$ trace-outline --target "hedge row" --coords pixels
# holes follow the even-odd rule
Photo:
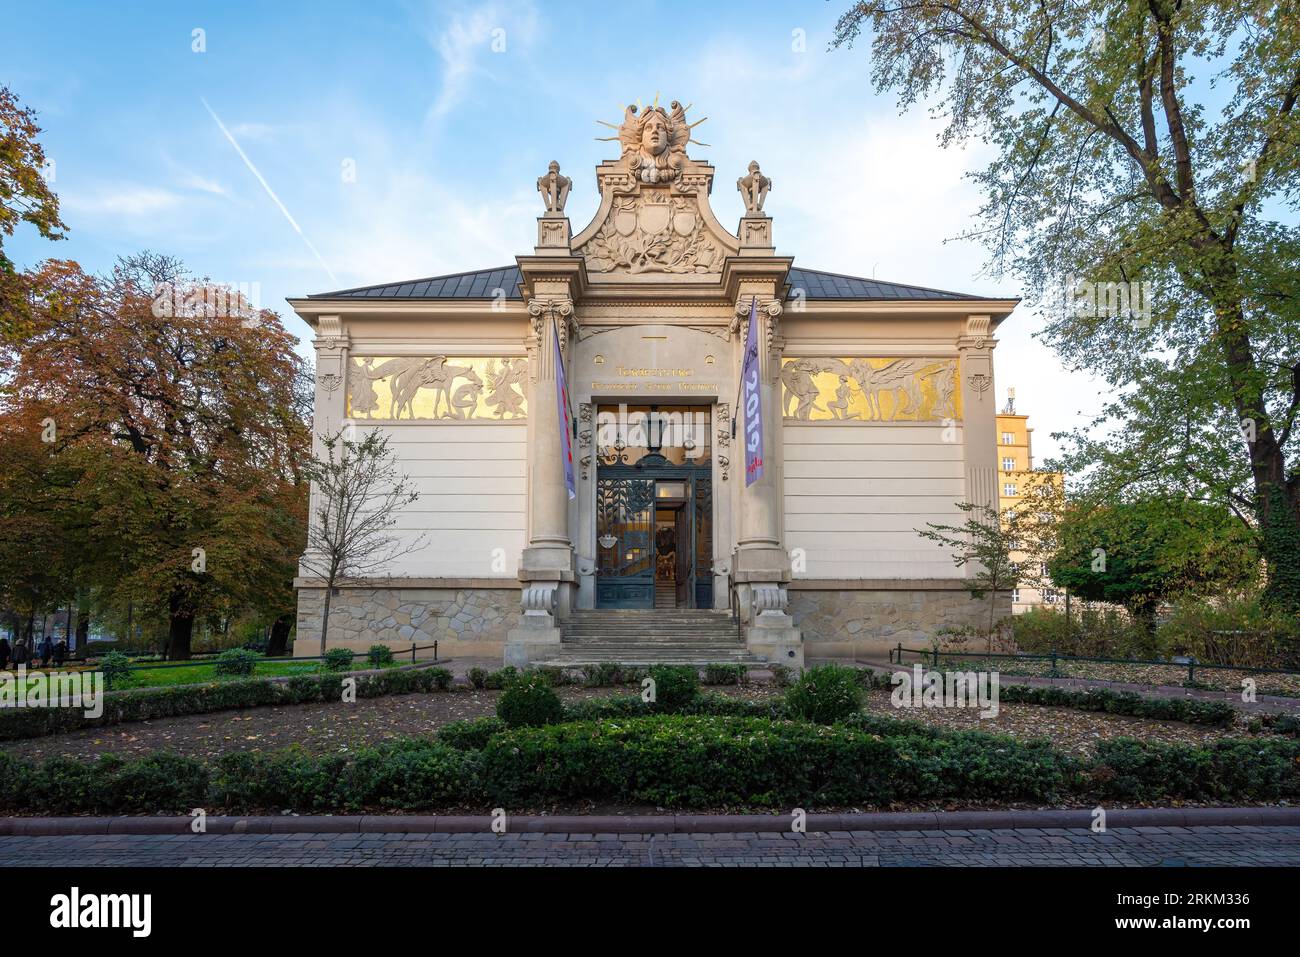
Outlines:
[[[234,680],[107,693],[103,698],[103,713],[97,718],[87,718],[81,708],[20,708],[0,710],[0,741],[69,732],[83,728],[252,707],[342,700],[344,675],[336,674],[296,675],[282,682],[270,679]],[[453,675],[446,668],[434,667],[355,675],[357,697],[362,698],[450,689]]]
[[[1016,684],[1010,684],[999,687],[999,702],[1026,703],[1047,706],[1056,706],[1162,720],[1172,720],[1186,723],[1223,726],[1232,723],[1237,712],[1227,701],[1211,701],[1186,698],[1148,698],[1132,692],[1115,692],[1107,689],[1073,690],[1057,687],[1038,687]]]
[[[832,726],[731,716],[657,715],[511,729],[489,717],[444,728],[436,739],[404,739],[346,754],[310,755],[298,747],[270,754],[236,753],[211,762],[163,753],[129,761],[110,756],[89,763],[57,758],[36,765],[0,753],[0,810],[49,814],[184,812],[196,807],[238,813],[280,809],[306,812],[384,809],[414,812],[459,807],[530,807],[557,801],[595,801],[649,804],[670,808],[883,806],[930,801],[1201,800],[1253,802],[1295,798],[1300,792],[1300,742],[1287,738],[1218,741],[1201,746],[1161,744],[1124,739],[1101,742],[1093,759],[1084,760],[1059,752],[1046,740],[1027,741],[978,732],[915,731],[911,722],[866,715]]]

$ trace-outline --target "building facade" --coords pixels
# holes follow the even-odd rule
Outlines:
[[[1032,429],[1028,424],[1028,415],[1015,412],[1015,389],[1009,389],[1006,405],[997,416],[997,447],[999,508],[1004,516],[1009,510],[1030,509],[1038,521],[1051,522],[1060,518],[1055,513],[1056,504],[1062,501],[1064,473],[1034,469],[1033,463]],[[1033,608],[1043,606],[1055,607],[1064,603],[1064,593],[1050,585],[1045,567],[1031,570],[1031,573],[1011,591],[1011,609],[1013,614],[1020,614]],[[1012,551],[1011,560],[1022,567],[1040,559],[1022,551]]]
[[[806,269],[775,247],[773,221],[764,208],[771,183],[755,162],[736,182],[747,209],[733,234],[715,218],[710,202],[715,170],[688,154],[691,123],[677,102],[670,107],[628,108],[617,129],[621,155],[595,169],[601,205],[592,221],[575,233],[564,211],[573,184],[554,163],[538,181],[537,245],[510,266],[308,296],[290,303],[316,333],[315,433],[382,431],[421,497],[400,513],[393,533],[414,543],[377,576],[343,582],[331,600],[330,646],[445,642],[443,654],[503,656],[511,664],[555,659],[576,616],[635,608],[734,616],[749,654],[800,665],[806,656],[848,655],[927,637],[938,628],[977,620],[988,606],[970,599],[950,555],[915,534],[928,521],[959,522],[958,502],[997,503],[994,331],[1017,303]],[[761,408],[762,478],[747,485],[740,375],[751,311],[756,315],[759,384],[748,421]],[[314,654],[324,590],[304,568],[299,577],[298,648]]]

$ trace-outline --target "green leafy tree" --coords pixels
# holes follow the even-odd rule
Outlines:
[[[854,5],[838,22],[834,44],[846,46],[870,29],[877,89],[897,91],[902,107],[926,101],[948,119],[943,145],[979,137],[997,150],[991,164],[973,175],[987,197],[974,235],[989,246],[992,271],[1014,270],[1048,317],[1042,336],[1068,364],[1102,375],[1113,388],[1102,418],[1076,434],[1065,467],[1093,493],[1116,503],[1131,495],[1189,495],[1235,510],[1256,536],[1268,569],[1267,596],[1275,604],[1300,612],[1300,475],[1295,424],[1300,407],[1300,233],[1293,216],[1300,193],[1300,13],[1294,0],[1270,4],[1240,0],[1109,0],[1088,4],[1045,4],[1030,0],[868,0]]]
[[[1249,533],[1228,511],[1211,505],[1190,500],[1161,498],[1129,502],[1090,509],[1080,506],[1069,511],[1058,529],[1059,549],[1047,564],[1051,581],[1085,600],[1123,605],[1150,646],[1158,605],[1180,598],[1245,590],[1259,577],[1259,560]]]
[[[916,529],[919,535],[949,550],[955,566],[959,568],[970,566],[971,574],[962,581],[973,600],[988,598],[989,612],[987,635],[988,650],[992,652],[992,643],[997,624],[996,607],[997,595],[1008,591],[1024,578],[1024,574],[1012,560],[1012,552],[1025,544],[1018,515],[1002,516],[996,509],[965,502],[955,504],[967,517],[962,525],[927,523],[926,529]]]

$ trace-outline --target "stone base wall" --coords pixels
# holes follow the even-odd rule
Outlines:
[[[973,599],[959,581],[932,579],[879,582],[792,582],[789,591],[789,611],[803,634],[806,657],[868,657],[885,659],[887,650],[901,642],[905,647],[926,647],[939,629],[967,626],[986,629],[989,615],[989,598]],[[1010,592],[999,593],[996,598],[996,619],[1011,615]]]
[[[519,588],[515,586],[498,588],[374,587],[343,586],[331,601],[329,626],[326,647],[341,647],[362,651],[375,644],[387,644],[395,650],[439,642],[439,656],[501,657],[507,632],[519,624]],[[324,589],[299,588],[295,656],[318,656]],[[418,653],[422,657],[431,656],[431,651]]]

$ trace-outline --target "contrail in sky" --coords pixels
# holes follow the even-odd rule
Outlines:
[[[201,97],[201,101],[226,138],[275,204],[327,273],[334,284],[338,285],[338,280],[319,252],[252,162],[242,149],[234,137],[205,99]]]

